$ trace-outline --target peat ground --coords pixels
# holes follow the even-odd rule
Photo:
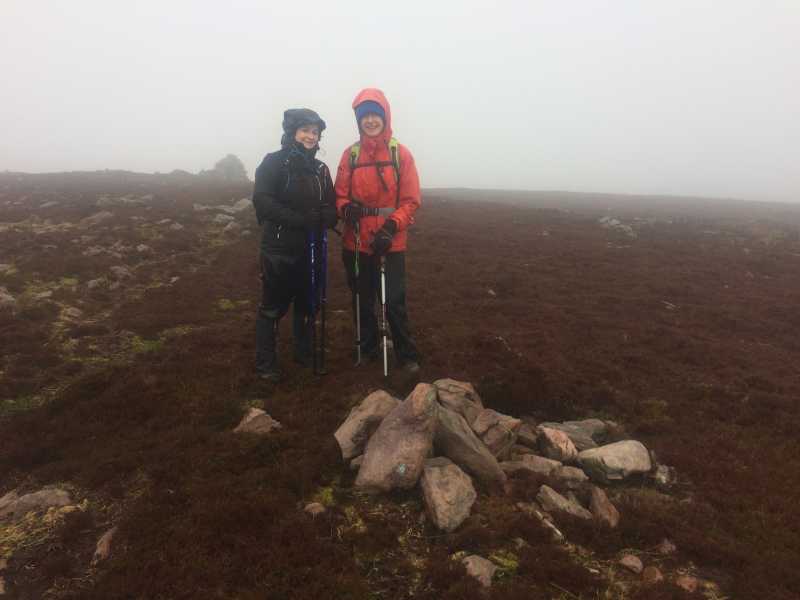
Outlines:
[[[595,417],[616,420],[678,471],[681,485],[667,495],[642,482],[610,490],[623,520],[614,532],[564,522],[572,551],[553,545],[541,527],[514,508],[514,502],[535,497],[535,482],[516,480],[511,498],[481,495],[469,520],[453,534],[441,534],[425,521],[417,494],[372,498],[355,495],[332,434],[352,405],[380,386],[403,396],[416,384],[395,372],[384,382],[379,366],[351,367],[352,329],[338,238],[330,235],[329,376],[319,379],[285,359],[285,380],[277,387],[260,384],[252,374],[254,319],[258,299],[257,230],[251,209],[214,221],[224,211],[199,207],[228,205],[251,194],[250,185],[221,185],[206,180],[110,172],[41,176],[0,174],[0,265],[0,285],[16,298],[16,310],[0,310],[0,493],[57,485],[70,489],[81,508],[42,528],[0,529],[0,553],[9,597],[28,598],[520,598],[697,598],[669,583],[646,587],[612,567],[622,550],[637,549],[669,573],[686,570],[716,582],[726,598],[788,600],[800,597],[800,437],[800,206],[621,196],[436,190],[426,194],[409,242],[407,260],[410,320],[424,358],[421,381],[449,377],[473,382],[487,406],[509,414],[547,420]],[[514,558],[486,597],[449,556],[460,551]],[[263,439],[230,433],[248,406],[264,407],[284,429]],[[118,526],[112,557],[98,567],[88,568],[97,538],[112,525]],[[329,512],[313,520],[301,507],[313,499],[326,502]],[[636,238],[597,222],[607,214],[632,227]],[[653,550],[665,536],[677,545],[677,554],[659,558]],[[289,358],[289,322],[282,323],[281,354]]]

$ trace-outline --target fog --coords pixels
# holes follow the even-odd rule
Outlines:
[[[263,155],[278,148],[283,109],[309,106],[327,120],[320,157],[334,169],[344,148],[358,137],[350,101],[363,86],[383,88],[392,106],[395,136],[415,154],[423,186],[693,195],[800,202],[800,5],[797,1],[525,2],[303,2],[290,9],[291,2],[64,1],[3,0],[0,4],[0,65],[3,85],[0,100],[0,170],[35,172],[106,169],[167,172],[177,168],[198,172],[229,152],[241,157],[251,177]]]

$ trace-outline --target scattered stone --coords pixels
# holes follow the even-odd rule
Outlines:
[[[675,580],[675,585],[681,588],[690,593],[692,593],[696,591],[698,587],[699,583],[698,579],[692,576],[686,575],[679,575]]]
[[[136,246],[136,251],[139,253],[148,253],[152,252],[152,248],[144,244],[140,244]]]
[[[13,268],[14,268],[12,264],[2,263],[4,264],[0,264],[0,275],[1,275],[13,270]]]
[[[607,438],[609,429],[606,423],[599,419],[588,419],[579,421],[569,421],[561,423],[557,422],[546,422],[541,424],[541,426],[559,430],[567,434],[579,452],[588,449],[597,447],[599,443],[605,442]]]
[[[467,422],[471,426],[483,408],[481,400],[471,383],[450,379],[439,379],[432,384],[437,388],[439,401],[441,405],[460,414]]]
[[[230,221],[223,229],[223,233],[229,234],[233,234],[237,232],[241,229],[240,225],[234,221]]]
[[[61,203],[57,201],[49,201],[44,203],[38,208],[43,209],[44,209],[57,206]]]
[[[515,444],[511,449],[511,460],[519,460],[521,456],[528,455],[535,455],[538,450],[519,444]]]
[[[589,478],[581,469],[574,467],[562,465],[554,469],[549,475],[565,485],[568,489],[573,490],[579,489],[587,482]]]
[[[539,434],[538,439],[539,448],[546,457],[565,463],[574,461],[578,455],[578,451],[566,433],[556,429],[552,429],[544,426],[540,426],[536,429]]]
[[[179,231],[184,229],[184,227],[182,224],[175,222],[176,223],[172,223],[169,227],[170,230],[175,231]]]
[[[517,443],[531,449],[538,449],[538,434],[533,427],[528,424],[523,422],[517,432]]]
[[[16,299],[9,293],[5,287],[0,287],[0,309],[7,308],[11,308],[13,309],[16,305]]]
[[[664,538],[657,548],[658,552],[663,555],[669,555],[674,553],[678,550],[676,546],[670,539]]]
[[[341,450],[343,460],[347,460],[362,454],[368,439],[388,414],[400,404],[400,401],[381,389],[370,394],[357,406],[352,409],[342,425],[338,428],[334,435]]]
[[[469,426],[466,419],[460,413],[440,405],[437,417],[438,422],[434,440],[434,445],[439,455],[447,457],[477,479],[483,484],[491,487],[505,482],[506,476],[496,458],[480,440]]]
[[[212,208],[208,206],[195,203],[193,205],[193,210],[197,212],[202,212],[213,209]]]
[[[312,515],[314,517],[321,514],[324,514],[327,510],[324,505],[318,502],[314,502],[306,505],[304,509],[305,512]]]
[[[477,496],[471,480],[456,464],[444,457],[438,457],[426,461],[420,483],[427,512],[435,526],[446,532],[453,532],[468,516]]]
[[[654,566],[649,566],[643,569],[642,575],[642,579],[645,584],[650,585],[664,581],[664,576],[658,568]]]
[[[71,504],[71,496],[69,492],[56,488],[46,488],[39,491],[21,496],[17,495],[16,491],[13,491],[0,498],[0,520],[20,518],[29,512],[34,511],[45,510],[52,507],[63,507]]]
[[[367,442],[363,462],[355,482],[356,487],[372,492],[389,491],[393,489],[410,489],[416,484],[422,472],[425,460],[432,448],[437,419],[436,387],[420,382],[410,395],[387,415]]]
[[[551,474],[555,469],[563,465],[558,461],[531,454],[524,454],[519,460],[502,462],[500,466],[506,474],[511,475],[523,471],[534,473],[546,476]]]
[[[595,519],[600,523],[612,529],[617,527],[620,519],[620,515],[618,511],[608,498],[604,490],[596,486],[592,486],[590,494],[590,510]]]
[[[94,565],[108,558],[110,555],[113,538],[118,528],[114,527],[104,533],[97,542],[96,549],[93,556],[92,565]]]
[[[537,509],[535,504],[529,503],[518,502],[516,507],[527,514],[536,517],[546,528],[550,530],[554,541],[561,542],[565,540],[564,534],[553,524],[552,520],[548,515],[541,512]]]
[[[249,230],[242,230],[240,233],[240,237],[248,237],[252,235],[252,232]]]
[[[114,216],[112,212],[106,211],[102,211],[81,220],[81,224],[90,227],[98,224]]]
[[[91,246],[83,251],[82,254],[83,256],[90,257],[96,256],[107,251],[99,246]]]
[[[522,424],[521,420],[497,412],[491,409],[483,409],[472,424],[472,428],[494,456],[501,460],[508,457],[511,449],[516,442],[518,430]]]
[[[234,203],[231,208],[236,212],[240,212],[244,211],[253,206],[250,198],[243,198]]]
[[[275,420],[263,410],[251,407],[234,430],[234,433],[241,433],[268,434],[275,430],[282,428],[281,424]]]
[[[63,309],[61,313],[61,317],[65,320],[74,321],[80,320],[83,316],[83,311],[77,308],[73,307],[68,307]]]
[[[643,569],[643,564],[641,560],[636,556],[631,554],[626,554],[619,560],[619,564],[623,567],[636,574],[642,573]]]
[[[677,473],[674,467],[658,464],[651,475],[651,476],[655,485],[660,489],[665,490],[670,488],[677,483]]]
[[[104,279],[100,278],[96,279],[94,279],[87,282],[87,288],[91,290],[91,289],[95,289],[99,288],[104,285],[105,281]]]
[[[465,566],[468,574],[478,580],[481,585],[486,588],[491,587],[493,577],[498,567],[488,560],[477,555],[471,555],[464,558],[462,562]]]
[[[227,214],[218,214],[214,216],[214,217],[212,222],[216,224],[227,224],[233,221],[235,218]]]
[[[542,507],[549,512],[567,514],[581,519],[588,520],[592,519],[592,514],[577,503],[566,498],[548,486],[542,485],[536,498]]]
[[[164,225],[168,224],[172,222],[172,220],[168,218],[164,218],[156,222],[156,224],[160,225]]]
[[[114,277],[119,280],[128,279],[133,278],[133,275],[129,269],[123,266],[112,266],[110,269]]]
[[[633,474],[641,474],[649,472],[652,466],[649,453],[643,444],[634,440],[627,440],[583,451],[578,456],[578,462],[587,474],[595,481],[606,484],[623,479]]]
[[[51,290],[45,290],[47,291],[40,292],[35,294],[33,298],[35,299],[33,300],[39,301],[51,298],[53,295],[53,291]]]
[[[363,455],[359,455],[351,460],[349,464],[350,464],[350,470],[356,472],[360,469],[361,465],[363,462]]]

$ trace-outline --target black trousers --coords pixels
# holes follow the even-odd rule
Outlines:
[[[308,255],[286,256],[274,254],[265,255],[261,253],[262,300],[259,306],[256,323],[256,369],[260,371],[269,371],[277,368],[276,338],[279,320],[287,313],[289,308],[293,306],[293,346],[295,360],[308,361],[311,355],[310,328],[311,296],[310,267]],[[317,273],[321,273],[318,265]]]
[[[347,273],[348,285],[351,291],[354,322],[356,307],[355,293],[357,287],[360,296],[361,344],[362,356],[375,355],[379,349],[379,331],[376,315],[376,302],[380,308],[381,292],[380,269],[379,260],[371,255],[359,253],[359,276],[356,282],[354,266],[355,251],[343,250],[342,257]],[[391,334],[394,351],[399,365],[410,361],[419,362],[419,354],[410,332],[405,295],[405,252],[393,252],[387,254],[385,263],[387,318]]]

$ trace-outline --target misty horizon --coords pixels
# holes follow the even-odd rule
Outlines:
[[[491,10],[475,2],[363,7],[350,2],[287,12],[236,2],[224,9],[211,4],[142,2],[130,7],[90,1],[74,7],[57,3],[10,1],[0,6],[0,61],[8,89],[0,113],[0,170],[33,173],[108,170],[167,173],[178,168],[197,174],[230,152],[242,159],[250,178],[264,155],[279,148],[283,110],[294,107],[312,107],[327,121],[318,156],[335,172],[342,151],[358,137],[350,102],[361,87],[383,88],[392,107],[394,135],[414,153],[423,187],[576,192],[800,202],[800,123],[795,110],[800,104],[800,5],[790,2],[675,3],[652,5],[624,2],[602,7],[586,2],[565,6],[501,2]]]

